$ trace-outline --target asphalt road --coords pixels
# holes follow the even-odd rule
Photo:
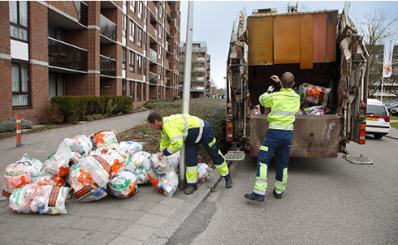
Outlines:
[[[290,162],[288,187],[286,196],[281,200],[274,199],[271,192],[273,187],[274,169],[269,172],[269,187],[266,202],[262,204],[251,203],[243,198],[243,194],[252,190],[255,177],[255,158],[248,158],[243,162],[233,164],[232,171],[235,186],[231,189],[225,189],[223,182],[218,185],[215,192],[211,193],[208,197],[183,224],[168,244],[352,244],[398,244],[398,140],[387,138],[376,140],[369,138],[365,146],[360,146],[353,143],[348,146],[349,152],[358,154],[362,153],[376,162],[372,166],[352,165],[341,158],[331,159],[294,159]]]

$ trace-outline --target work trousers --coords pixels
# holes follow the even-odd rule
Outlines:
[[[265,195],[267,188],[267,181],[268,167],[271,160],[275,154],[276,169],[275,184],[274,190],[278,193],[285,192],[288,178],[288,166],[291,144],[293,134],[291,130],[283,130],[269,129],[267,133],[263,143],[260,147],[258,155],[256,177],[256,182],[254,188],[254,193],[261,195]]]
[[[185,161],[186,165],[186,178],[188,184],[196,184],[198,181],[198,166],[197,168],[198,151],[199,145],[202,145],[209,155],[213,162],[216,167],[217,172],[222,176],[225,176],[229,174],[229,170],[224,157],[218,147],[216,143],[216,139],[214,136],[213,129],[210,123],[204,120],[204,126],[200,137],[200,129],[196,128],[188,130],[188,135],[185,141],[185,151],[186,157]],[[198,142],[197,140],[199,135],[200,139]]]

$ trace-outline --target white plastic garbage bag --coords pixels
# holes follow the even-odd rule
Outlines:
[[[121,151],[125,153],[133,155],[134,154],[138,152],[142,151],[143,147],[143,143],[141,142],[127,141],[123,141],[119,143],[118,148]]]
[[[72,158],[72,157],[76,156],[77,153],[73,153],[71,149],[77,147],[75,146],[76,142],[74,140],[66,138],[61,143],[58,147],[57,152],[52,155],[45,161],[44,166],[46,174],[59,176],[64,177],[68,174],[69,170],[69,164]]]
[[[32,158],[28,155],[24,154],[20,160],[15,163],[10,164],[6,167],[4,175],[4,183],[3,196],[10,196],[13,191],[27,184],[35,182],[44,175],[43,163],[40,160]]]
[[[202,183],[207,181],[212,171],[212,169],[208,164],[204,163],[199,163],[198,166],[198,179],[199,183]]]
[[[14,191],[10,198],[9,205],[12,210],[19,213],[29,213],[48,214],[52,215],[61,214],[67,214],[66,205],[65,205],[70,188],[56,185],[42,185],[37,183],[33,183],[24,186]]]
[[[125,170],[133,173],[137,176],[138,180],[138,184],[143,184],[148,183],[147,173],[151,168],[151,154],[141,151],[131,156],[131,164],[126,165],[126,166]]]
[[[71,151],[79,153],[82,156],[88,156],[88,155],[93,148],[93,145],[90,138],[88,136],[84,135],[80,135],[76,136],[72,139],[76,142],[77,148],[77,149]]]
[[[76,164],[72,166],[69,172],[69,183],[74,191],[74,195],[77,200],[83,202],[87,202],[100,200],[107,195],[106,186],[108,182],[111,175],[111,171],[112,167],[103,157],[98,155],[94,155],[83,158]]]
[[[115,148],[118,146],[118,142],[115,134],[114,131],[110,130],[104,130],[95,133],[90,136],[91,140],[92,140],[94,147],[99,148],[104,148],[106,149],[111,148]]]
[[[149,181],[155,189],[166,196],[170,197],[173,196],[176,191],[177,190],[179,181],[178,176],[174,170],[172,170],[166,173],[161,177],[157,176],[155,172],[153,170],[149,170],[151,171],[148,171],[148,179]]]
[[[132,173],[127,171],[121,171],[112,177],[107,186],[109,194],[117,198],[129,198],[135,195],[138,191],[137,181],[137,177]]]

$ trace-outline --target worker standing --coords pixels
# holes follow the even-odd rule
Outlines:
[[[157,129],[161,130],[160,151],[157,156],[160,158],[173,154],[180,150],[185,142],[186,162],[186,175],[187,185],[184,192],[187,196],[197,190],[198,176],[198,168],[197,164],[198,152],[198,147],[200,143],[203,146],[210,156],[216,167],[218,173],[225,178],[225,183],[227,188],[232,188],[232,181],[227,164],[223,155],[217,146],[212,127],[210,123],[197,117],[186,114],[179,114],[171,115],[167,117],[163,117],[155,112],[151,112],[148,117],[147,120],[151,127]]]
[[[266,93],[262,94],[259,99],[259,103],[264,107],[271,110],[267,117],[268,123],[268,130],[263,143],[260,147],[258,155],[256,176],[256,180],[253,192],[249,194],[245,194],[244,197],[253,201],[264,202],[267,186],[267,179],[268,165],[274,154],[276,158],[276,168],[275,185],[273,191],[274,198],[281,199],[286,188],[288,177],[288,164],[290,152],[292,135],[293,135],[293,124],[295,120],[295,114],[299,111],[300,105],[300,97],[292,88],[294,84],[294,75],[289,72],[285,72],[280,79],[275,75],[271,77],[274,81],[281,82],[281,91],[273,93],[273,86],[269,87]]]

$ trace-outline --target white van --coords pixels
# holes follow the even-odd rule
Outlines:
[[[380,139],[384,136],[388,134],[390,130],[390,119],[388,111],[384,104],[380,101],[376,99],[369,99],[367,100],[366,123],[366,132],[369,134],[373,134],[376,139]]]

